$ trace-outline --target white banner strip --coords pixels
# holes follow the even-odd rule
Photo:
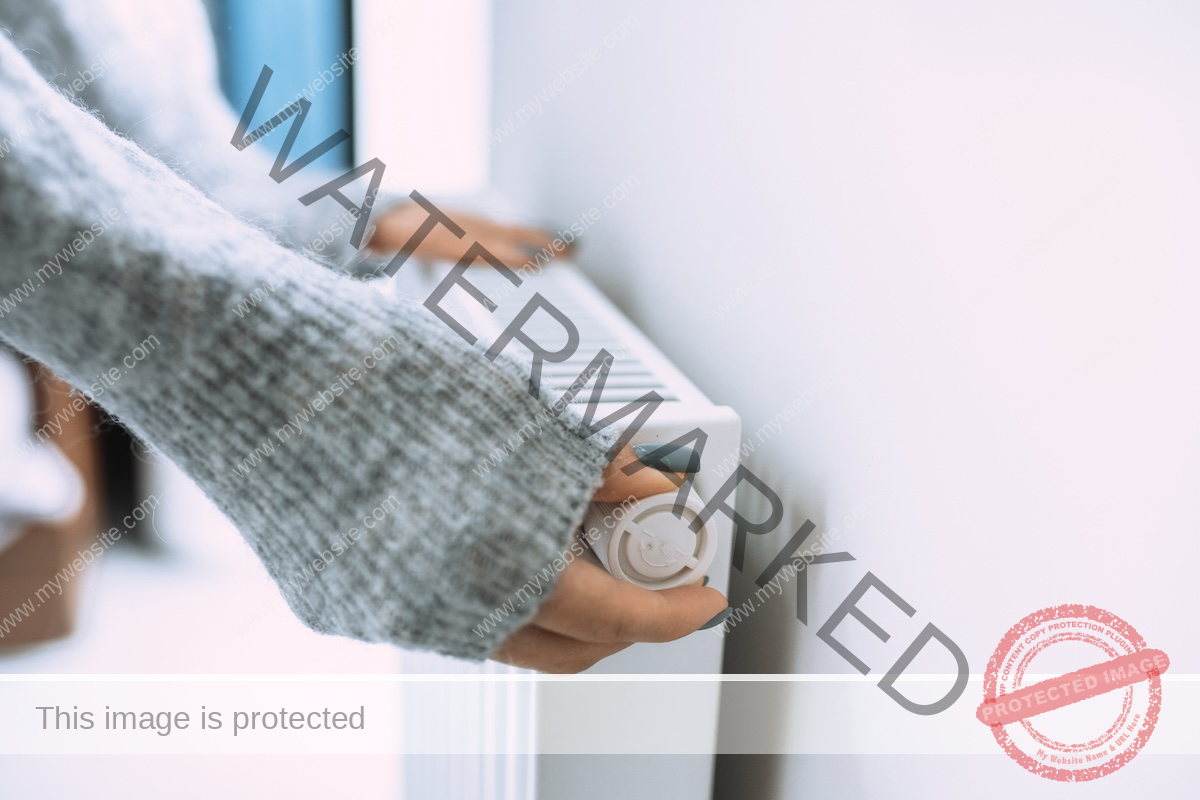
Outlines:
[[[0,753],[261,754],[512,754],[535,753],[620,754],[784,753],[805,754],[999,754],[992,732],[973,717],[982,695],[981,676],[973,676],[961,698],[944,713],[924,717],[906,710],[876,686],[880,676],[836,675],[236,675],[158,675],[0,675]],[[1200,711],[1200,688],[1193,674],[1164,674],[1162,714],[1144,753],[1200,755],[1200,728],[1190,723]],[[913,675],[896,682],[902,693],[916,703],[944,696],[954,676]],[[715,742],[703,723],[719,712],[720,734]]]

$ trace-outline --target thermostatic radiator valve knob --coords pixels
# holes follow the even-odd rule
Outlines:
[[[616,577],[649,589],[667,589],[701,580],[714,559],[717,545],[715,533],[710,524],[704,524],[696,534],[690,526],[703,509],[703,503],[694,490],[689,493],[681,518],[672,513],[678,496],[675,492],[654,495],[629,504],[600,502],[592,503],[585,518],[582,535],[608,571]]]

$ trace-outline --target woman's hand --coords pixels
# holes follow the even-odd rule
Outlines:
[[[415,255],[425,259],[458,260],[472,241],[477,241],[507,266],[514,268],[532,260],[540,250],[543,254],[542,261],[557,255],[551,243],[555,237],[544,231],[529,227],[499,224],[483,218],[455,211],[446,213],[467,232],[461,239],[441,225],[436,226],[417,248]],[[404,203],[386,209],[377,217],[375,233],[366,245],[370,249],[383,252],[401,251],[410,239],[430,214],[415,203]],[[569,245],[557,254],[568,254],[572,251]]]
[[[703,587],[700,583],[658,591],[649,590],[615,578],[601,567],[577,557],[561,572],[553,591],[530,622],[510,635],[491,656],[496,661],[545,672],[572,673],[581,671],[636,642],[666,642],[686,636],[717,617],[728,606],[724,597],[716,590]],[[666,473],[647,467],[627,476],[620,470],[638,458],[627,446],[605,470],[605,481],[594,497],[596,501],[621,502],[632,496],[639,498],[678,489]]]

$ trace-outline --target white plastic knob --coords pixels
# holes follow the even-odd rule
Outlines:
[[[596,502],[591,505],[584,521],[583,536],[607,570],[616,577],[649,589],[664,589],[699,581],[711,564],[715,555],[717,542],[711,526],[705,523],[695,534],[690,527],[703,508],[703,501],[694,490],[689,493],[681,518],[673,514],[677,496],[675,492],[654,495],[629,504]]]

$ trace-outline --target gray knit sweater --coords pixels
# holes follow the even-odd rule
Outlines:
[[[21,298],[0,317],[0,336],[86,391],[186,471],[242,531],[298,615],[316,630],[481,659],[537,609],[531,601],[482,637],[472,629],[566,545],[599,481],[607,441],[581,440],[572,417],[562,416],[481,478],[470,469],[542,409],[527,393],[528,376],[513,364],[488,362],[418,304],[394,298],[300,256],[222,208],[166,166],[54,91],[14,44],[0,36],[0,139],[11,143],[0,159],[0,298],[17,289]],[[281,273],[270,300],[242,318],[230,310],[251,290]]]

